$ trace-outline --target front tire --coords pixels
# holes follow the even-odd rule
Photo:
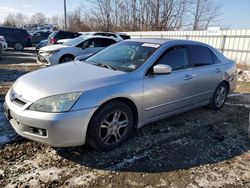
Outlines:
[[[209,107],[210,109],[217,110],[221,109],[224,105],[229,91],[228,85],[224,82],[222,82],[216,89],[210,102]]]
[[[17,51],[22,51],[24,47],[22,43],[20,42],[16,42],[14,45],[14,49]]]
[[[87,136],[87,140],[90,145],[94,148],[101,151],[106,151],[111,150],[117,147],[125,141],[129,135],[132,128],[133,122],[133,115],[130,107],[123,103],[118,101],[114,101],[106,104],[97,111],[94,116],[90,122],[88,129]]]
[[[70,55],[66,55],[62,57],[61,57],[59,61],[59,64],[64,63],[70,62],[74,60],[74,56]]]

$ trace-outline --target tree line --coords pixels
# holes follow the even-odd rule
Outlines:
[[[212,0],[85,0],[82,2],[88,2],[87,6],[82,4],[75,10],[67,13],[67,20],[68,26],[67,30],[78,31],[152,31],[197,30],[204,30],[213,25],[222,26],[221,13],[221,5]],[[41,13],[37,13],[29,18],[25,15],[21,13],[9,14],[5,19],[3,25],[20,27],[25,24],[46,24],[50,23],[58,26],[58,29],[63,29],[64,25],[64,19],[62,15],[56,15],[52,17],[47,17]]]

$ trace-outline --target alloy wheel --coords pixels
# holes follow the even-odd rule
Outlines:
[[[23,49],[23,45],[20,43],[15,43],[14,48],[16,49],[14,50],[21,51]]]
[[[222,85],[217,91],[216,93],[215,100],[215,104],[217,108],[218,106],[218,108],[222,106],[224,104],[227,94],[227,88],[226,90],[225,86]]]
[[[122,139],[126,134],[128,127],[129,122],[128,117],[126,113],[121,111],[116,111],[107,115],[102,122],[100,127],[99,134],[102,143],[106,145],[113,145],[120,142]]]
[[[65,63],[68,62],[73,61],[73,58],[69,56],[64,57],[61,61],[61,63]]]

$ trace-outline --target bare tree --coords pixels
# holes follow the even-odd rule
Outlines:
[[[50,23],[54,25],[54,27],[55,25],[57,29],[62,29],[64,26],[64,18],[63,17],[58,15],[55,15],[50,18]]]
[[[35,14],[31,17],[30,23],[31,22],[33,24],[37,24],[38,25],[42,24],[46,24],[48,20],[44,14],[39,12]]]
[[[68,14],[68,21],[69,25],[68,29],[76,31],[158,31],[181,30],[189,29],[198,30],[206,29],[211,25],[218,22],[220,15],[220,11],[221,7],[214,0],[84,0],[91,4],[86,8],[83,3],[76,9]],[[44,24],[49,22],[62,28],[63,24],[62,16],[54,16],[49,19],[41,13],[37,13],[30,18],[30,23],[35,24]],[[14,26],[23,24],[28,19],[21,15],[16,16],[10,15],[5,19],[5,24]]]
[[[17,27],[21,27],[28,22],[28,17],[21,13],[18,13],[14,14],[9,14],[5,19],[3,25],[8,26]]]
[[[73,12],[69,13],[68,14],[68,30],[75,31],[90,31],[90,29],[87,23],[85,23],[85,21],[82,15],[81,10],[83,9],[79,8]]]
[[[193,6],[192,6],[194,11],[190,14],[193,16],[193,24],[192,29],[195,30],[202,30],[207,29],[210,24],[217,22],[221,14],[220,12],[221,10],[221,6],[213,3],[211,0],[193,0]]]

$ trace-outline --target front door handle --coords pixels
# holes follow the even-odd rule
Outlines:
[[[194,78],[194,77],[193,73],[192,75],[188,74],[186,76],[185,74],[184,80],[189,80],[193,78]]]
[[[217,72],[215,73],[219,73],[223,71],[219,68],[218,67],[215,71]]]

